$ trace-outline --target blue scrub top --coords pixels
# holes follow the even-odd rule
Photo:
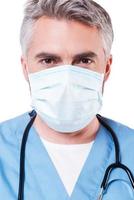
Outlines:
[[[97,200],[100,191],[100,187],[105,171],[109,164],[113,163],[115,160],[115,154],[113,141],[110,136],[108,132],[101,124],[90,153],[88,157],[77,181],[75,187],[71,196],[69,196],[47,152],[47,151],[42,143],[38,134],[33,126],[30,130],[26,148],[26,152],[25,171],[26,175],[24,193],[24,200],[93,200]],[[17,200],[19,180],[19,176],[20,150],[23,133],[26,126],[30,119],[29,115],[30,114],[26,113],[22,115],[10,120],[1,123],[0,126],[0,200]],[[134,200],[134,192],[132,188],[128,178],[125,172],[121,169],[115,169],[112,173],[109,180],[108,185],[109,186],[105,193],[103,200]],[[128,166],[134,175],[134,130],[127,127],[110,119],[106,119],[107,123],[114,129],[118,138],[120,144],[120,148],[122,163]]]

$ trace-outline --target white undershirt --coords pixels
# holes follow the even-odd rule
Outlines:
[[[88,154],[89,154],[94,141],[90,142],[92,143],[82,144],[75,144],[71,145],[61,144],[57,144],[46,141],[44,138],[40,137],[47,150],[48,153],[57,171],[67,191],[69,196],[71,196],[72,193],[75,185],[82,169],[87,158]]]

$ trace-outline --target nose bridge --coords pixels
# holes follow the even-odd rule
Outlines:
[[[69,52],[65,52],[67,53],[64,53],[62,60],[63,64],[66,65],[71,65],[73,61],[73,57],[71,53]]]
[[[72,80],[71,82],[72,75],[70,66],[68,66],[64,75],[64,86],[65,92],[67,95],[68,93],[68,97],[66,97],[67,99],[70,95],[69,94],[70,94],[72,86],[71,85]]]

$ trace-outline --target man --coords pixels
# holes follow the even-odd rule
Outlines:
[[[100,111],[102,104],[102,96],[104,89],[104,85],[110,74],[112,59],[110,52],[113,40],[113,32],[111,20],[109,15],[102,7],[92,0],[28,0],[25,10],[25,14],[21,30],[21,38],[22,54],[21,61],[25,78],[29,85],[31,95],[33,112],[29,112],[0,124],[0,199],[11,200],[19,199],[30,200],[95,200],[99,199],[110,200],[129,200],[134,199],[134,181],[133,177],[134,171],[133,145],[134,141],[134,131],[123,125],[107,118],[103,118],[96,114]],[[106,169],[110,165],[106,174],[106,179],[103,179]],[[123,171],[124,168],[127,172]]]

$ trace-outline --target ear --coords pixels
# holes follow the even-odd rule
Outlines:
[[[104,78],[104,82],[107,81],[107,80],[109,77],[111,70],[112,59],[112,55],[110,55],[107,61],[105,71]]]
[[[21,56],[21,62],[24,78],[25,76],[26,81],[28,81],[28,73],[27,64],[27,60],[25,56]]]

